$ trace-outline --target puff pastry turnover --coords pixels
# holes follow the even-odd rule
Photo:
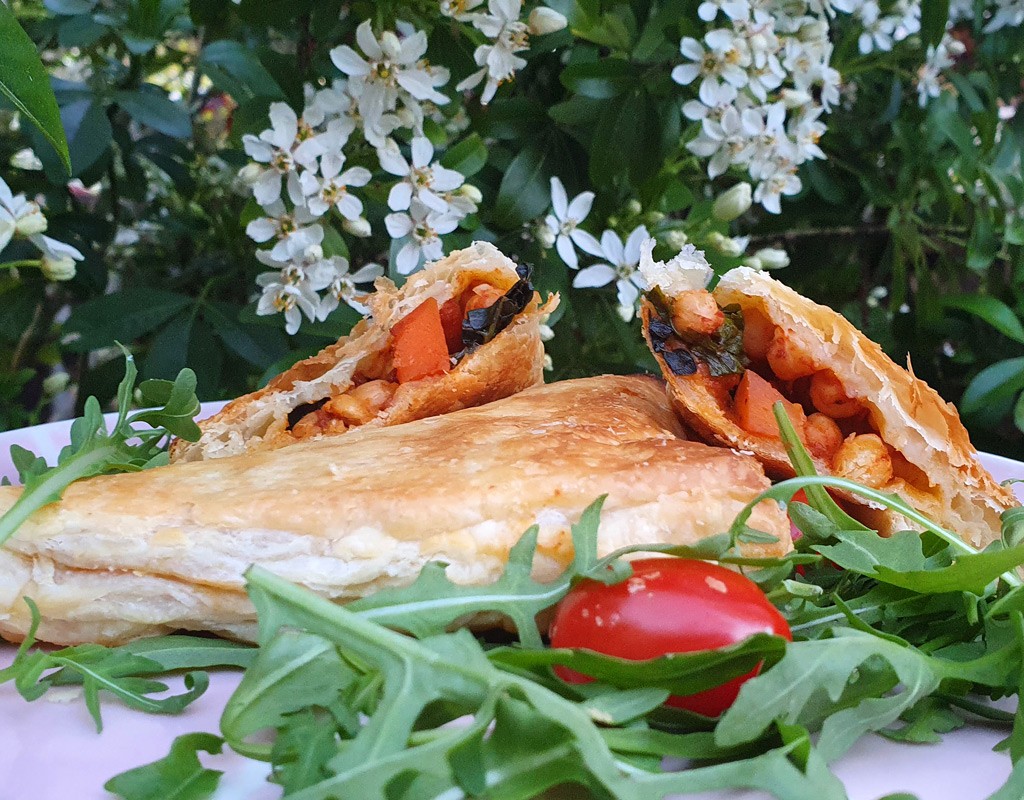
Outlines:
[[[754,454],[774,477],[793,475],[773,417],[762,413],[771,398],[786,399],[790,417],[811,452],[819,472],[841,475],[902,496],[907,502],[976,546],[983,546],[999,536],[999,513],[1017,504],[1012,494],[994,481],[981,464],[954,407],[910,371],[893,363],[882,350],[836,311],[814,303],[763,272],[741,266],[721,277],[708,310],[709,293],[701,289],[663,293],[659,308],[647,298],[642,309],[645,334],[668,382],[679,415],[705,439]],[[750,363],[745,373],[715,376],[693,346],[708,346],[709,317],[722,310],[741,313],[741,349]],[[910,527],[903,516],[861,503],[855,515],[885,533]],[[723,342],[729,328],[724,327],[710,335]],[[680,350],[695,357],[690,371]],[[724,314],[719,320],[725,326],[731,323]]]
[[[265,388],[232,401],[214,416],[201,423],[202,435],[196,443],[178,439],[171,446],[171,461],[194,461],[280,447],[306,439],[341,434],[358,427],[388,426],[490,402],[542,382],[544,352],[539,330],[540,320],[557,306],[557,295],[542,305],[513,262],[488,243],[477,242],[412,275],[400,290],[388,279],[378,279],[376,292],[366,298],[370,315],[339,341],[274,378]],[[435,301],[443,318],[454,308],[456,337],[460,322],[474,311],[502,302],[518,309],[495,336],[479,346],[458,341],[447,344],[457,361],[447,373],[399,383],[392,350],[394,327],[424,302]]]
[[[656,542],[691,543],[726,530],[742,506],[770,484],[757,460],[683,438],[660,381],[647,377],[601,377],[540,386],[488,405],[387,428],[368,428],[275,450],[84,480],[69,486],[62,501],[38,511],[0,550],[0,635],[19,641],[29,622],[23,596],[35,599],[43,618],[39,639],[62,644],[82,642],[114,643],[178,629],[207,630],[245,639],[254,636],[254,613],[243,591],[243,571],[254,562],[337,601],[351,600],[383,587],[409,584],[429,559],[447,560],[451,579],[466,584],[493,582],[502,571],[509,549],[530,524],[541,526],[535,573],[539,579],[552,579],[572,557],[569,527],[598,495],[607,494],[600,530],[600,550],[605,553],[628,544]],[[749,546],[747,552],[777,555],[790,547],[788,522],[776,503],[763,503],[755,510],[752,525],[779,538],[777,544]],[[0,513],[11,505],[20,490],[0,486]]]

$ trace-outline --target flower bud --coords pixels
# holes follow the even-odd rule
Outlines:
[[[670,248],[674,250],[682,250],[689,240],[687,234],[682,229],[674,229],[665,233],[663,236],[664,243]]]
[[[781,269],[786,267],[791,263],[788,254],[784,250],[776,248],[764,248],[757,251],[754,257],[760,261],[763,269],[768,270]]]
[[[52,397],[58,395],[66,389],[69,383],[69,375],[65,372],[54,372],[43,380],[42,387],[45,396]]]
[[[551,340],[554,338],[555,334],[552,328],[546,324],[540,324],[538,330],[541,341],[546,342]]]
[[[249,163],[238,172],[238,177],[241,182],[248,186],[254,185],[262,173],[263,169],[259,164],[253,163]]]
[[[756,256],[750,256],[744,261],[744,265],[752,269],[760,271],[764,269],[763,265],[760,259]]]
[[[531,34],[536,35],[540,35],[552,33],[564,29],[567,25],[567,18],[563,15],[553,9],[542,6],[540,6],[532,10],[528,18],[528,29]]]
[[[549,228],[546,224],[542,222],[536,226],[536,230],[535,235],[538,242],[543,249],[547,250],[554,246],[556,239],[556,233]]]
[[[347,218],[343,220],[342,225],[343,229],[350,234],[358,238],[365,238],[371,236],[371,226],[367,219],[363,217],[359,217],[351,220]]]
[[[53,256],[44,255],[41,259],[40,264],[40,268],[45,278],[51,281],[65,281],[70,280],[75,277],[76,271],[76,264],[74,259],[67,255]]]
[[[543,360],[543,369],[546,371],[553,371],[553,361],[550,355],[545,354]]]
[[[47,221],[38,204],[34,202],[29,202],[26,206],[27,213],[23,213],[16,219],[15,226],[15,230],[18,235],[26,237],[41,233],[47,229]]]
[[[626,209],[628,214],[635,216],[640,214],[643,210],[642,205],[638,200],[632,198],[627,204]]]
[[[643,215],[643,222],[648,225],[655,225],[663,221],[666,217],[665,213],[658,211],[650,211]]]
[[[12,155],[10,161],[11,166],[20,169],[28,171],[36,171],[44,169],[41,161],[31,148],[23,148]]]
[[[720,221],[728,222],[736,219],[748,210],[752,204],[752,190],[749,183],[743,182],[735,185],[723,193],[713,203],[713,216]]]
[[[740,243],[736,239],[725,236],[716,231],[710,233],[707,238],[708,244],[713,247],[725,256],[732,257],[738,256],[743,252],[743,248]]]
[[[470,184],[465,184],[459,189],[462,195],[473,203],[478,204],[482,201],[483,197],[481,192],[477,187]]]

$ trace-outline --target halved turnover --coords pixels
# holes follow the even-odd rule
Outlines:
[[[821,473],[841,476],[899,495],[911,505],[978,547],[999,536],[999,514],[1017,503],[1009,491],[995,482],[979,461],[955,408],[909,371],[900,367],[838,312],[814,303],[763,272],[743,267],[725,273],[712,294],[703,288],[711,271],[652,261],[648,255],[642,268],[652,288],[644,298],[642,312],[645,335],[668,382],[673,401],[682,418],[705,439],[754,454],[775,478],[793,475],[772,409],[782,399],[789,417]],[[908,526],[904,517],[858,501],[850,513],[886,534]]]
[[[557,295],[542,305],[524,268],[519,268],[490,244],[478,242],[414,274],[400,290],[388,279],[378,279],[376,292],[366,299],[370,314],[344,338],[274,378],[265,388],[234,400],[200,426],[203,434],[197,442],[175,441],[171,449],[171,461],[195,461],[284,446],[299,441],[344,433],[355,428],[387,426],[487,403],[542,382],[544,350],[540,335],[541,320],[557,306]]]
[[[366,429],[274,450],[81,480],[69,486],[62,500],[37,511],[0,549],[0,636],[19,641],[31,621],[24,597],[33,598],[43,618],[37,637],[54,643],[109,643],[181,629],[204,630],[253,639],[255,612],[244,591],[243,572],[253,562],[336,601],[352,600],[384,587],[410,584],[429,560],[446,561],[450,579],[459,584],[490,584],[503,572],[510,548],[531,524],[540,527],[534,576],[551,581],[574,556],[570,528],[594,499],[606,495],[597,544],[601,555],[630,544],[659,542],[691,544],[726,530],[741,509],[770,484],[757,460],[686,439],[659,380],[649,377],[603,377],[540,386],[487,405],[386,428]],[[780,555],[790,549],[788,522],[776,504],[761,503],[750,524],[777,537],[776,543],[742,545],[746,554]],[[0,514],[14,502],[21,489],[0,486]]]

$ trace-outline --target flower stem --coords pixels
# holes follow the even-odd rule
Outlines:
[[[22,260],[0,263],[0,269],[38,268],[41,266],[41,259],[22,259]]]

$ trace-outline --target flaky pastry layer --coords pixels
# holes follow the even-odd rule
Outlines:
[[[389,346],[393,326],[428,298],[434,298],[439,306],[477,284],[485,283],[505,292],[519,280],[514,263],[489,243],[476,242],[412,275],[400,290],[387,278],[377,279],[376,290],[368,299],[369,317],[355,326],[350,334],[271,380],[265,388],[233,400],[217,414],[201,423],[202,435],[198,442],[174,441],[171,450],[171,461],[196,461],[285,446],[296,442],[289,429],[289,413],[301,406],[342,394],[352,386],[356,372],[384,354]],[[541,306],[536,295],[522,312],[490,342],[463,356],[449,374],[401,384],[388,406],[364,427],[383,427],[491,402],[542,382],[544,350],[539,328],[541,319],[558,305],[557,295]]]
[[[70,486],[63,500],[36,513],[0,551],[0,636],[17,641],[29,623],[21,596],[32,596],[44,616],[39,638],[63,644],[87,641],[110,643],[180,628],[222,632],[244,638],[252,635],[253,613],[243,592],[243,572],[253,562],[336,601],[352,600],[381,588],[410,584],[428,560],[446,560],[450,578],[463,585],[492,583],[503,570],[509,549],[531,524],[541,527],[535,576],[551,580],[572,558],[570,527],[593,500],[607,493],[599,536],[602,554],[629,544],[660,542],[690,544],[726,530],[744,504],[770,485],[757,460],[685,439],[659,380],[641,377],[601,377],[540,386],[488,405],[387,428],[367,429],[275,450],[84,480]],[[758,506],[751,524],[779,538],[777,544],[748,546],[748,552],[780,554],[790,547],[788,522],[775,503]],[[10,506],[20,490],[0,486],[0,512]]]

